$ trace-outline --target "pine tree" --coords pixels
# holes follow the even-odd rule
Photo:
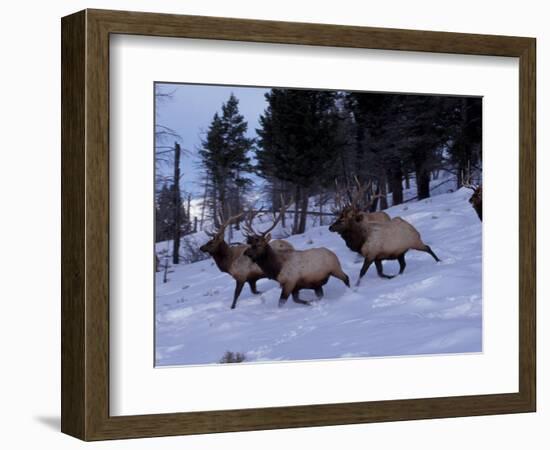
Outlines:
[[[172,195],[166,184],[163,185],[160,191],[157,195],[155,211],[155,230],[156,242],[159,242],[167,240],[171,238],[173,227],[173,214],[171,213],[172,203]]]
[[[454,107],[453,125],[449,126],[450,136],[448,150],[450,163],[455,167],[456,178],[457,182],[456,187],[460,188],[466,179],[481,171],[482,145],[482,103],[480,98],[472,97],[457,98],[455,109]]]
[[[169,188],[166,182],[157,194],[155,204],[155,241],[158,242],[170,240],[174,239],[176,225],[174,207],[174,186],[172,183]],[[184,205],[180,201],[179,205],[180,211],[180,217],[184,218],[180,226],[180,232],[182,236],[189,233],[191,229],[190,223],[189,223]]]
[[[244,175],[251,170],[248,154],[253,145],[254,141],[246,136],[248,125],[238,110],[238,100],[232,93],[227,102],[222,105],[222,115],[215,113],[199,152],[202,164],[208,179],[207,199],[210,211],[216,225],[218,225],[219,215],[227,217],[241,210],[244,197],[251,181]]]
[[[296,90],[284,89],[273,89],[265,95],[269,106],[260,118],[259,139],[256,153],[258,174],[267,179],[274,178],[288,182],[294,186],[295,214],[294,233],[304,233],[309,196],[313,194],[312,187],[318,184],[328,184],[336,172],[335,168],[341,146],[337,139],[338,120],[335,102],[336,93],[328,91]]]

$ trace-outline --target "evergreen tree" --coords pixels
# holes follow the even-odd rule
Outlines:
[[[227,102],[222,105],[222,114],[215,113],[205,138],[202,142],[202,147],[199,151],[204,169],[208,179],[207,199],[209,208],[216,225],[220,214],[227,217],[241,210],[244,196],[251,182],[244,175],[251,170],[248,154],[253,145],[254,141],[246,136],[248,126],[238,109],[238,100],[232,93]]]
[[[453,124],[457,121],[455,112],[459,99],[454,97],[419,95],[376,94],[366,93],[349,93],[347,97],[347,106],[352,111],[356,126],[356,150],[355,165],[358,169],[360,178],[374,178],[380,187],[379,191],[382,195],[387,184],[392,193],[394,205],[403,201],[402,182],[404,176],[410,171],[415,172],[417,188],[417,198],[422,199],[430,196],[430,181],[432,172],[442,167],[445,149],[454,132]]]
[[[482,151],[482,103],[480,98],[472,97],[456,98],[456,105],[453,111],[453,123],[448,127],[450,132],[448,149],[449,161],[454,167],[457,181],[457,189],[461,187],[464,180],[477,174],[480,179]]]
[[[159,242],[173,239],[175,235],[175,225],[176,227],[174,208],[174,184],[170,185],[170,187],[165,183],[157,194],[155,204],[155,241]],[[186,213],[184,205],[180,202],[179,204],[181,217],[185,219],[181,225],[181,236],[190,233],[190,224],[186,218],[189,216]]]
[[[268,107],[260,118],[259,139],[256,153],[258,174],[267,179],[271,177],[290,183],[294,186],[295,214],[294,233],[304,233],[308,203],[313,186],[327,184],[332,180],[336,172],[335,166],[341,146],[337,139],[338,120],[334,92],[305,90],[273,89],[265,95]]]

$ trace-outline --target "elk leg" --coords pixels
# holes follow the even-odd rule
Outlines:
[[[393,275],[387,275],[383,273],[383,270],[382,261],[377,259],[377,260],[374,261],[378,276],[382,278],[389,279],[391,279],[395,276]]]
[[[405,257],[405,253],[404,253],[398,256],[399,267],[400,266],[399,274],[401,274],[404,272],[406,265]]]
[[[363,265],[360,271],[359,277],[357,281],[356,286],[359,286],[361,279],[365,274],[372,263],[374,261],[367,258],[365,258]]]
[[[319,301],[320,300],[323,298],[324,294],[323,288],[320,286],[316,288],[315,289],[315,293]]]
[[[252,293],[256,295],[261,294],[261,291],[258,291],[256,285],[256,281],[258,280],[249,280],[248,282]]]
[[[299,304],[308,305],[309,307],[310,303],[310,302],[303,300],[299,298],[299,289],[294,289],[296,290],[292,291],[292,297],[294,302]]]
[[[424,248],[420,250],[430,254],[435,260],[436,262],[440,262],[441,261],[432,250],[429,245],[424,245]]]
[[[243,288],[244,284],[244,282],[237,281],[235,289],[234,294],[233,302],[231,306],[231,309],[235,309],[237,301],[238,298]]]
[[[278,305],[280,307],[284,306],[290,294],[290,292],[284,288],[283,288],[281,292],[281,293]]]

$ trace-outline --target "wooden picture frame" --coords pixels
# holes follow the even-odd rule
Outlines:
[[[535,39],[531,38],[343,26],[98,10],[87,10],[62,18],[62,412],[61,423],[63,432],[84,440],[114,439],[361,423],[511,413],[536,411],[536,386],[535,199],[536,180],[535,143]],[[129,416],[109,416],[109,38],[110,34],[125,34],[358,48],[513,57],[519,58],[519,137],[520,180],[519,225],[519,391],[515,393],[263,408]]]

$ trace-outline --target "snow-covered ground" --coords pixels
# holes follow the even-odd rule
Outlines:
[[[388,209],[390,216],[401,216],[415,226],[442,261],[437,264],[430,255],[412,250],[407,253],[407,267],[403,275],[390,280],[378,278],[372,266],[358,288],[354,287],[363,259],[348,249],[338,234],[329,232],[327,226],[309,228],[305,234],[287,238],[298,250],[324,246],[337,254],[344,270],[351,278],[353,287],[349,289],[339,280],[332,278],[325,287],[325,297],[311,307],[296,304],[290,299],[282,309],[278,307],[280,288],[275,281],[264,279],[257,282],[262,295],[253,295],[246,284],[234,311],[230,309],[235,283],[230,276],[219,271],[212,259],[173,267],[166,284],[162,281],[163,273],[156,273],[156,364],[160,366],[218,363],[226,351],[244,353],[247,362],[477,352],[482,351],[482,266],[481,223],[468,201],[472,191],[462,189],[453,193],[444,193],[420,202],[411,202]],[[398,263],[384,261],[385,273],[398,273]],[[205,233],[196,233],[194,239],[201,244],[207,240]],[[301,296],[306,299],[315,299],[313,291],[303,290]],[[238,241],[242,238],[236,233],[233,241]],[[274,236],[283,231],[276,228]]]

